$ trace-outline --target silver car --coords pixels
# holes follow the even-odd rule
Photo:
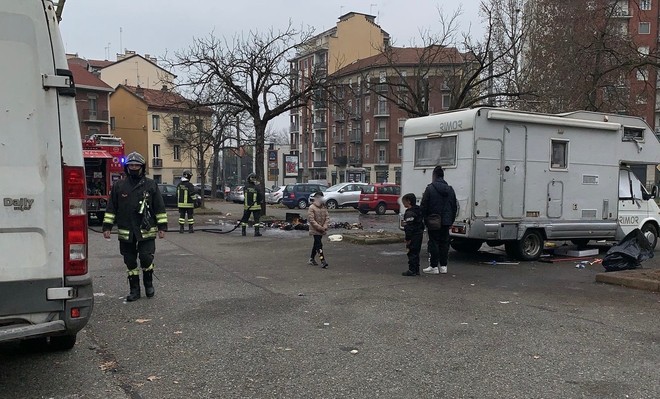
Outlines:
[[[348,182],[350,183],[340,183],[330,187],[323,192],[324,196],[323,199],[328,209],[338,209],[336,208],[351,206],[357,209],[362,187],[367,186],[367,183],[356,182],[358,183]],[[310,197],[310,203],[312,202],[311,195]]]

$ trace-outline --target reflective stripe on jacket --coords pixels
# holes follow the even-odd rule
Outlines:
[[[177,202],[178,208],[194,208],[194,199],[195,195],[194,186],[188,181],[183,181],[178,184],[177,189]]]
[[[246,185],[244,189],[244,210],[261,210],[261,205],[262,199],[261,194],[258,189],[255,185]]]

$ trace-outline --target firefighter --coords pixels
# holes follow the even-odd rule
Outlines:
[[[194,187],[190,181],[192,174],[189,170],[185,170],[182,175],[181,181],[177,187],[177,198],[179,213],[179,232],[183,234],[186,221],[188,221],[189,233],[194,233],[194,203],[198,196],[194,191]]]
[[[103,223],[103,233],[105,238],[109,240],[112,227],[116,222],[118,229],[118,236],[121,254],[128,271],[128,277],[130,292],[126,299],[127,303],[141,298],[138,263],[138,259],[143,272],[143,279],[146,297],[153,297],[155,292],[153,285],[153,277],[155,246],[155,237],[164,238],[167,227],[167,216],[164,202],[157,184],[151,179],[145,177],[145,158],[137,152],[132,152],[127,156],[124,168],[127,177],[116,182],[112,188]]]
[[[261,206],[263,199],[262,195],[258,188],[259,181],[256,174],[252,173],[247,178],[247,183],[243,190],[244,194],[244,213],[241,220],[242,236],[246,236],[246,230],[250,214],[253,214],[254,224],[254,236],[257,237],[261,236],[259,222],[260,218]]]

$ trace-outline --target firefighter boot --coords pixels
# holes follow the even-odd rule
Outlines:
[[[190,234],[194,233],[194,226],[191,224],[189,224],[189,233],[192,233]]]
[[[247,226],[243,225],[241,227],[242,236],[246,236],[246,227]]]
[[[150,298],[154,296],[155,292],[153,285],[153,270],[143,271],[143,280],[145,291],[146,297]]]
[[[141,297],[140,290],[140,286],[139,275],[132,275],[128,277],[130,289],[130,294],[126,297],[126,301],[129,302],[135,301]]]
[[[180,228],[179,233],[182,234],[184,233],[184,225],[182,224],[180,224]]]
[[[255,226],[254,229],[254,235],[255,237],[259,237],[263,235],[260,232],[260,228],[259,226]]]

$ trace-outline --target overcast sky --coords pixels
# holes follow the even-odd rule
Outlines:
[[[461,20],[461,29],[467,31],[480,32],[478,12],[479,0],[464,0],[460,2],[452,2],[445,0],[205,0],[66,0],[61,28],[67,52],[76,53],[85,58],[115,60],[115,56],[122,48],[162,58],[165,54],[188,47],[194,37],[207,36],[212,30],[218,36],[231,36],[242,31],[285,27],[290,19],[295,26],[312,26],[319,32],[334,26],[339,15],[352,11],[378,15],[378,23],[389,33],[397,45],[409,45],[411,40],[417,38],[420,26],[439,30],[438,7],[448,14],[453,12],[458,4],[463,3],[463,14]],[[123,31],[120,44],[120,27]]]

